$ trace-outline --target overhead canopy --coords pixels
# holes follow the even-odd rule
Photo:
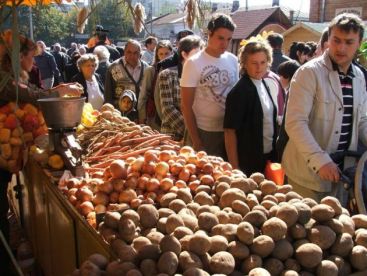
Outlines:
[[[60,4],[64,1],[62,0],[8,0],[6,1],[6,5],[12,6],[25,5],[29,6],[44,5],[48,5],[52,3]],[[72,0],[63,0],[67,2],[72,2]],[[0,3],[2,3],[5,1],[0,1]]]

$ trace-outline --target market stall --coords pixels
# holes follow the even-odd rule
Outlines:
[[[124,118],[111,105],[105,105],[99,113],[85,106],[81,118],[83,125],[78,126],[76,138],[84,152],[83,159],[84,177],[69,176],[60,181],[60,170],[52,170],[50,166],[37,162],[39,152],[34,153],[23,172],[23,189],[24,225],[34,245],[36,257],[46,275],[64,275],[73,271],[75,276],[81,273],[97,275],[104,269],[110,275],[125,275],[129,270],[132,275],[176,274],[193,275],[223,274],[228,275],[343,275],[367,273],[367,215],[351,215],[335,198],[327,197],[319,203],[293,192],[290,185],[277,185],[258,172],[248,177],[218,157],[209,156],[204,152],[196,152],[190,147],[181,147],[168,136],[160,134],[146,126],[137,125]]]

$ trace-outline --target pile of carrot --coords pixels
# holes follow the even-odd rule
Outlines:
[[[161,150],[179,150],[179,143],[171,139],[169,135],[162,134],[157,131],[152,129],[148,126],[138,125],[130,121],[123,121],[109,120],[101,116],[100,116],[95,124],[91,127],[83,130],[82,132],[78,133],[78,138],[82,147],[85,151],[84,161],[86,164],[86,170],[91,172],[96,171],[103,170],[111,164],[114,160],[119,159],[125,160],[130,157],[136,157],[143,154],[148,150],[154,149]]]

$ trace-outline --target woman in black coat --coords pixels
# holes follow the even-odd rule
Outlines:
[[[83,86],[84,90],[84,95],[87,102],[91,103],[94,109],[100,109],[104,102],[104,87],[99,75],[95,73],[98,66],[98,60],[96,56],[92,54],[83,54],[77,62],[79,73],[75,75],[72,79],[73,82],[78,82]]]

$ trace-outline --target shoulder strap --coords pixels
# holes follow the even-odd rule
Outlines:
[[[122,66],[130,80],[134,83],[136,91],[135,91],[137,95],[139,94],[140,90],[140,89],[139,85],[143,77],[144,69],[144,65],[142,61],[140,61],[141,68],[139,77],[138,81],[136,81],[127,69],[123,61],[123,59],[121,59],[120,62]]]

